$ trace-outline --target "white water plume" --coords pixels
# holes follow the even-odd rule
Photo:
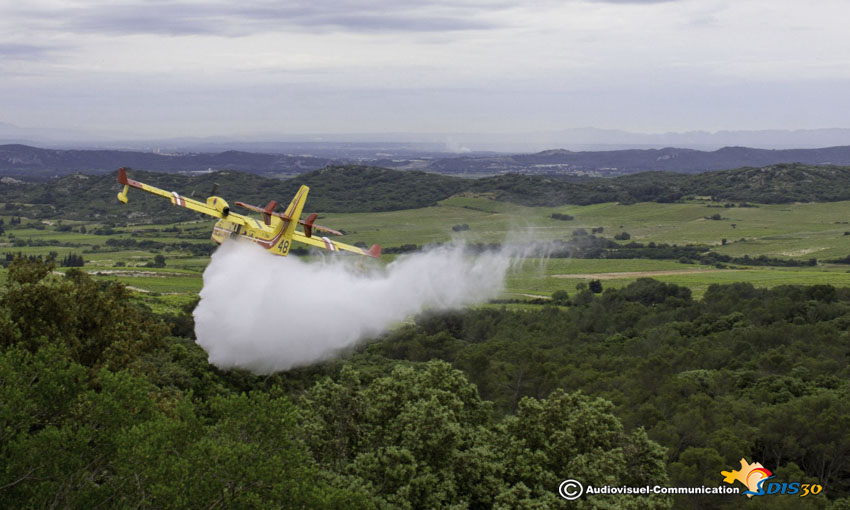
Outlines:
[[[378,334],[407,317],[425,310],[446,310],[481,302],[498,295],[504,289],[504,279],[512,259],[507,249],[470,256],[461,243],[399,257],[384,268],[363,269],[361,260],[353,261],[351,257],[328,257],[321,261],[305,262],[293,256],[281,257],[270,254],[253,243],[227,242],[218,248],[204,274],[200,302],[194,312],[197,341],[208,353],[210,362],[222,368],[239,367],[258,373],[268,373],[311,364],[330,358],[363,339]]]

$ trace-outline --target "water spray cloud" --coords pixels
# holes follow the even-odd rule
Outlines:
[[[197,341],[208,353],[210,362],[222,368],[239,367],[258,373],[267,373],[315,363],[332,357],[370,336],[376,335],[413,314],[426,310],[446,310],[480,302],[496,296],[503,290],[505,274],[513,262],[509,250],[493,251],[471,256],[460,243],[400,257],[384,268],[365,271],[349,257],[307,263],[295,257],[276,257],[251,243],[227,242],[217,250],[205,272],[201,300],[194,312]]]

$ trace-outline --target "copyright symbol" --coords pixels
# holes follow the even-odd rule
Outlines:
[[[579,482],[573,479],[569,479],[562,482],[559,487],[558,491],[561,497],[567,500],[575,500],[581,497],[584,491],[583,485]]]

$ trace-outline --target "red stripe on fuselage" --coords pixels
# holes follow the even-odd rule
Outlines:
[[[258,244],[266,249],[271,249],[279,242],[283,235],[283,229],[281,229],[276,236],[269,240],[244,235],[240,235],[240,237],[247,239]],[[221,231],[233,234],[235,231],[227,229],[221,227],[215,226],[213,231]]]

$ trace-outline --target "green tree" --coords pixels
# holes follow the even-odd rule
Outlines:
[[[165,256],[161,254],[157,254],[154,258],[153,262],[148,263],[149,267],[152,267],[161,268],[166,267],[166,261]]]
[[[569,296],[566,290],[557,290],[552,293],[552,303],[556,305],[564,306],[569,305]]]
[[[330,488],[317,479],[317,471],[310,461],[306,448],[299,438],[296,409],[278,390],[263,392],[214,397],[209,400],[209,414],[205,417],[197,416],[188,400],[179,401],[173,417],[162,416],[131,428],[120,437],[115,484],[122,491],[114,498],[124,505],[142,508],[367,508],[365,496]]]
[[[677,461],[670,464],[669,469],[672,486],[679,487],[717,486],[719,480],[718,475],[721,471],[727,469],[727,464],[725,460],[717,451],[711,448],[688,447],[679,457]],[[677,507],[711,508],[717,499],[717,495],[676,495]]]
[[[538,400],[527,397],[521,401],[516,415],[507,417],[497,428],[497,442],[502,461],[507,470],[506,477],[510,487],[526,487],[536,499],[553,506],[559,503],[555,490],[564,479],[576,479],[587,485],[639,486],[667,484],[663,448],[649,439],[642,428],[626,435],[620,421],[614,416],[612,403],[599,399],[594,399],[578,393],[569,394],[558,389],[548,399]],[[576,502],[583,508],[670,508],[672,502],[667,496],[595,495]]]
[[[123,371],[114,373],[102,369],[93,380],[88,368],[69,360],[63,345],[48,345],[34,353],[15,347],[7,349],[0,357],[0,427],[3,436],[0,445],[0,499],[10,508],[92,508],[106,503],[111,498],[116,440],[126,428],[149,419],[156,413],[154,401],[150,397],[152,387],[146,380]]]
[[[360,373],[347,367],[343,368],[339,381],[324,380],[318,383],[301,402],[306,414],[305,430],[308,444],[321,466],[343,476],[350,487],[365,487],[383,504],[401,508],[433,508],[457,505],[475,507],[490,506],[501,490],[500,467],[488,442],[490,407],[461,373],[443,362],[430,362],[419,368],[398,366],[389,375],[376,378],[368,384],[363,384]]]
[[[122,284],[100,284],[79,270],[69,270],[63,278],[48,274],[53,266],[39,262],[18,258],[10,265],[5,291],[0,298],[0,305],[8,311],[8,319],[20,333],[19,338],[22,346],[34,352],[42,346],[58,342],[66,345],[72,359],[88,367],[106,366],[117,369],[135,364],[139,361],[139,355],[163,345],[167,329],[165,325],[141,311],[130,302],[128,293]]]

